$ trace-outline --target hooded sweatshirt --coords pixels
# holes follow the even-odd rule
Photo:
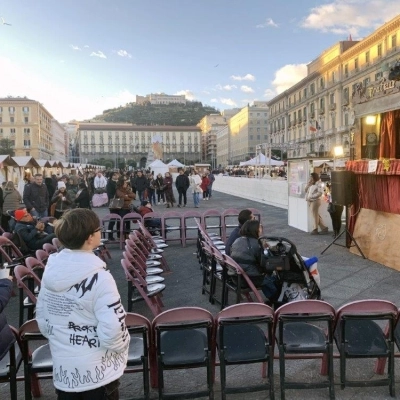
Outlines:
[[[67,392],[79,392],[91,390],[105,385],[119,378],[123,373],[126,366],[130,338],[125,323],[125,313],[116,284],[111,274],[105,270],[105,263],[91,252],[65,249],[58,253],[52,254],[49,258],[44,272],[36,309],[36,318],[41,332],[49,341],[53,362],[53,380],[55,388]]]

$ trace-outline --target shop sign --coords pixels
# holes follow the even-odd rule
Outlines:
[[[382,80],[367,87],[365,87],[360,83],[356,85],[356,88],[352,96],[353,105],[364,103],[373,99],[400,92],[400,81],[388,80],[384,78]]]

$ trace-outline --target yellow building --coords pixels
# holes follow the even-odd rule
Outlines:
[[[352,95],[358,91],[366,90],[377,82],[387,77],[390,66],[394,64],[400,53],[400,15],[381,27],[361,41],[340,41],[325,51],[307,66],[309,72],[305,78],[268,102],[269,110],[269,130],[271,142],[279,146],[286,145],[288,150],[288,158],[294,158],[312,156],[333,157],[332,151],[335,146],[343,146],[345,159],[353,158],[355,140],[354,133],[355,112],[351,101]]]
[[[248,160],[256,155],[256,146],[267,141],[268,117],[268,108],[266,102],[257,102],[256,105],[243,107],[240,111],[230,118],[228,123],[230,139],[228,142],[230,146],[229,151],[228,164],[238,164],[242,161]]]
[[[139,126],[130,124],[108,123],[87,123],[83,122],[79,123],[77,144],[78,148],[73,150],[79,154],[80,162],[85,163],[103,158],[113,160],[116,164],[118,159],[134,160],[144,166],[149,152],[152,147],[152,138],[156,136],[161,138],[164,162],[171,161],[176,158],[180,160],[183,164],[189,165],[200,160],[200,152],[201,148],[200,143],[200,128],[193,126]]]
[[[53,138],[51,130],[53,117],[40,102],[23,97],[8,97],[6,98],[0,98],[0,139],[9,139],[14,146],[15,156],[30,156],[39,159],[54,159],[54,151]]]

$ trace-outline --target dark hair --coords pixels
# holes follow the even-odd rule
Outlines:
[[[64,246],[69,249],[76,250],[82,248],[85,242],[100,226],[100,221],[96,213],[91,210],[82,208],[75,208],[77,209],[67,210],[57,222],[55,226],[55,233],[57,237]]]
[[[253,212],[247,209],[245,209],[241,211],[240,212],[238,216],[238,220],[240,225],[243,225],[246,221],[251,220],[252,213]]]
[[[313,172],[312,174],[311,172],[311,177],[313,178],[314,182],[317,182],[320,178],[318,174],[318,173]]]
[[[126,181],[125,181],[124,177],[119,177],[121,178],[118,178],[116,185],[118,187],[122,187]]]
[[[259,230],[260,222],[257,220],[247,220],[243,225],[240,230],[240,232],[241,236],[258,239],[259,235]]]
[[[83,189],[86,188],[86,184],[84,182],[80,182],[82,183],[79,183],[79,188]]]

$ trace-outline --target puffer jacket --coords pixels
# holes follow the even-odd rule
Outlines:
[[[136,198],[136,195],[131,191],[127,189],[125,189],[121,187],[117,187],[115,197],[118,198],[122,198],[124,201],[122,208],[123,209],[129,209],[130,207],[131,202]]]
[[[258,276],[262,275],[257,267],[261,265],[261,254],[262,250],[259,244],[257,239],[244,237],[242,236],[235,240],[231,247],[230,254],[231,258],[239,264],[249,277],[252,276]]]
[[[43,212],[48,209],[49,205],[49,196],[47,188],[45,184],[37,185],[36,183],[32,183],[27,185],[26,184],[23,195],[23,200],[29,212],[33,208],[39,212]]]
[[[7,304],[11,297],[12,291],[12,282],[8,279],[0,279],[0,360],[2,360],[16,340],[15,337],[8,324],[7,321],[4,310]]]
[[[40,331],[49,341],[53,363],[53,383],[57,389],[68,392],[81,392],[96,389],[116,380],[123,374],[126,366],[130,338],[125,323],[125,313],[116,284],[110,272],[105,270],[106,264],[92,252],[65,249],[60,252],[53,254],[49,257],[43,277],[36,309],[36,317]]]
[[[8,210],[15,210],[21,207],[21,203],[22,197],[17,189],[12,189],[14,190],[6,190],[2,193],[4,193],[3,198],[4,201],[3,206],[3,214],[7,215],[6,212]]]
[[[71,208],[72,201],[70,193],[66,191],[63,193],[58,190],[54,193],[54,194],[51,200],[52,203],[56,203],[55,207],[56,211],[61,212],[65,211]],[[64,202],[59,196],[61,193],[65,198]]]

